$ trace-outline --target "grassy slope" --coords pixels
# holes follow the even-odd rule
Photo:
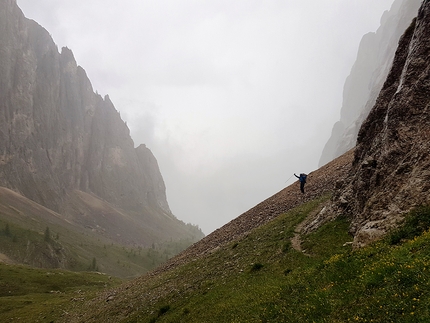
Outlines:
[[[30,323],[39,322],[53,322],[57,319],[65,314],[71,303],[80,303],[94,296],[95,291],[120,284],[120,280],[109,276],[95,273],[74,273],[66,271],[37,269],[24,266],[0,264],[0,322],[26,322]]]
[[[52,239],[47,243],[44,238],[44,232],[34,231],[29,229],[25,229],[15,224],[5,221],[0,215],[0,252],[6,254],[9,258],[35,266],[40,267],[51,268],[57,266],[48,262],[42,255],[50,250],[51,246],[54,249],[60,249],[67,259],[65,268],[76,271],[89,270],[94,258],[96,261],[96,268],[91,268],[116,276],[125,278],[130,277],[137,276],[146,272],[166,260],[166,254],[160,250],[124,247],[107,240],[95,237],[85,232],[67,231],[63,228],[54,224],[49,225]],[[6,226],[8,226],[10,233],[6,236],[5,231]]]
[[[293,250],[290,242],[295,227],[326,199],[322,198],[303,205],[254,230],[245,237],[226,246],[215,250],[208,256],[154,276],[148,275],[110,290],[103,288],[117,284],[103,275],[76,274],[1,265],[0,270],[0,321],[7,321],[12,318],[21,317],[21,322],[49,321],[82,322],[269,322],[426,322],[430,316],[430,276],[428,272],[430,263],[430,232],[424,231],[429,225],[413,222],[406,230],[395,232],[382,241],[360,250],[352,251],[349,245],[343,245],[351,239],[347,231],[349,224],[346,219],[340,218],[327,224],[314,233],[302,238],[306,254]],[[420,216],[425,219],[430,218],[430,210],[426,209]],[[96,298],[89,300],[100,289]],[[414,231],[419,226],[421,231]]]
[[[139,279],[119,289],[117,299],[106,304],[106,293],[91,303],[92,312],[81,318],[72,315],[67,317],[69,321],[78,322],[197,322],[370,322],[424,322],[429,319],[430,293],[429,267],[430,261],[430,233],[424,233],[409,241],[394,245],[389,238],[361,250],[352,251],[349,245],[343,245],[352,239],[347,232],[349,222],[345,219],[339,219],[326,225],[316,232],[304,238],[303,247],[310,257],[291,248],[290,239],[293,235],[294,229],[305,217],[324,200],[320,199],[306,204],[253,231],[246,237],[214,252],[210,256],[200,259],[159,275]]]
[[[154,268],[190,245],[193,241],[185,240],[160,243],[148,248],[127,245],[125,246],[101,234],[96,234],[92,230],[69,222],[59,215],[11,191],[0,187],[0,254],[4,254],[17,263],[23,263],[37,267],[48,268],[59,267],[77,271],[89,269],[95,258],[97,269],[108,274],[125,278],[130,278],[139,276]],[[52,239],[48,242],[44,241],[44,232],[48,226]],[[7,226],[9,233],[4,234]]]

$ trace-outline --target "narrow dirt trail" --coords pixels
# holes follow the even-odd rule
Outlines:
[[[302,242],[301,237],[301,231],[303,227],[304,223],[305,222],[302,222],[295,228],[294,235],[291,239],[291,244],[292,248],[298,251],[303,253],[303,250],[301,246]]]
[[[308,256],[313,256],[310,254],[306,253],[306,250],[303,250],[302,245],[302,236],[306,233],[304,229],[308,227],[310,223],[312,223],[318,216],[328,203],[329,202],[324,202],[326,203],[321,204],[318,208],[311,212],[302,222],[297,225],[294,231],[294,235],[291,239],[291,244],[292,248]]]

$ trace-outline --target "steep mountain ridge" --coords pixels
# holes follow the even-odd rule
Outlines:
[[[5,0],[0,4],[0,186],[6,187],[72,221],[99,228],[121,243],[149,245],[167,240],[189,239],[195,241],[204,236],[201,231],[180,221],[172,214],[166,198],[165,185],[156,160],[151,151],[144,145],[135,148],[128,127],[122,120],[108,96],[102,97],[93,91],[91,83],[82,67],[78,66],[71,50],[64,48],[60,52],[48,32],[35,22],[24,17],[15,0]],[[84,206],[82,198],[84,194],[109,205],[113,210],[110,219],[96,208],[91,210],[91,203]]]
[[[16,190],[27,197],[56,211],[61,210],[63,200],[70,189],[79,189],[92,192],[98,196],[126,209],[137,210],[152,203],[159,206],[160,210],[167,214],[171,213],[166,200],[164,184],[155,159],[145,145],[135,149],[127,127],[107,96],[103,99],[93,92],[91,84],[84,70],[77,65],[72,53],[69,49],[65,48],[59,54],[56,46],[46,30],[33,21],[25,19],[13,0],[2,5],[0,30],[2,47],[0,59],[2,74],[0,95],[2,107],[0,144],[1,150],[0,184]]]
[[[378,238],[402,221],[404,214],[414,207],[430,203],[430,53],[430,1],[424,1],[416,18],[401,38],[390,72],[374,106],[359,131],[352,169],[342,188],[336,196],[335,203],[342,213],[348,213],[352,218],[352,232],[355,236],[355,245],[360,246]]]

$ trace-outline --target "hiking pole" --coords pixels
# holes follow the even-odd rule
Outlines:
[[[286,184],[294,175],[294,174],[290,176],[285,182]]]

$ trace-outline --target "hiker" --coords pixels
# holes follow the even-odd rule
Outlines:
[[[304,191],[304,187],[306,183],[306,181],[307,175],[303,173],[300,174],[300,176],[297,176],[294,172],[294,176],[298,178],[300,182],[300,189],[303,194],[305,193]]]

